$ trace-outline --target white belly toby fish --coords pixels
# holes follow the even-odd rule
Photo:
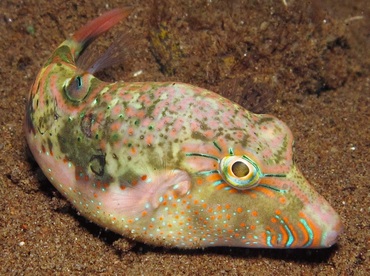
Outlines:
[[[171,82],[105,82],[94,76],[96,68],[85,70],[78,66],[79,58],[90,42],[130,14],[127,10],[117,9],[107,13],[87,24],[57,48],[39,72],[30,92],[27,106],[25,130],[28,144],[37,162],[48,179],[73,205],[82,215],[101,226],[135,240],[158,246],[186,248],[201,248],[213,246],[251,247],[268,248],[320,248],[333,246],[343,228],[338,215],[324,198],[315,191],[294,164],[292,148],[293,140],[291,132],[283,122],[272,116],[254,114],[213,92],[187,84]]]

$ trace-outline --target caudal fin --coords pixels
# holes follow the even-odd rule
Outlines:
[[[72,37],[72,39],[79,43],[83,44],[83,48],[87,47],[91,42],[103,33],[107,31],[123,19],[127,17],[131,13],[132,9],[127,8],[125,9],[115,9],[105,13],[99,17],[93,20],[77,31]]]

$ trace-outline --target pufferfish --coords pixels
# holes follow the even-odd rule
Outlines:
[[[48,179],[73,205],[83,216],[101,226],[135,240],[155,246],[186,248],[202,248],[216,246],[268,248],[323,248],[332,246],[336,241],[343,227],[338,215],[324,198],[313,189],[293,162],[293,138],[290,130],[283,122],[273,116],[253,114],[237,104],[210,91],[188,84],[173,82],[104,82],[94,75],[101,65],[113,59],[109,51],[88,69],[82,69],[79,63],[82,53],[94,39],[129,15],[129,10],[117,9],[106,13],[84,26],[58,47],[40,70],[31,89],[27,105],[25,130],[28,143],[34,157]]]

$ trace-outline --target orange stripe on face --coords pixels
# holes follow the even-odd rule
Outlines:
[[[319,227],[312,222],[303,212],[300,212],[299,215],[301,217],[306,221],[308,225],[311,229],[313,233],[313,238],[312,243],[310,247],[320,246],[321,244],[321,240],[322,232]]]
[[[289,229],[291,233],[293,236],[293,241],[291,245],[289,246],[291,247],[295,247],[293,246],[297,244],[298,242],[299,244],[299,237],[297,232],[293,224],[289,222],[288,218],[287,217],[283,217],[282,219],[286,225]]]
[[[266,231],[270,231],[271,235],[271,241],[270,241],[273,246],[275,246],[277,243],[277,233],[276,235],[275,230],[269,227],[268,228],[267,226]]]
[[[253,188],[255,189],[254,190],[259,192],[263,194],[269,198],[275,198],[276,194],[277,193],[265,187],[261,186],[257,186]]]
[[[279,244],[285,246],[287,244],[289,236],[288,238],[288,234],[285,229],[281,224],[279,227],[282,239],[281,240],[281,244]]]
[[[220,180],[223,178],[218,174],[212,174],[208,176],[207,176],[206,180],[211,183],[215,182],[216,181]]]
[[[221,190],[229,185],[225,184],[227,183],[223,183],[221,184],[216,186],[216,190]]]
[[[302,223],[299,223],[297,224],[298,228],[302,231],[300,231],[302,234],[303,239],[300,239],[300,245],[304,245],[308,243],[309,239],[309,237],[308,233],[306,229]]]

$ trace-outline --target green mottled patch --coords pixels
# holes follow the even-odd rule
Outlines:
[[[289,137],[285,136],[280,148],[280,149],[276,151],[274,155],[272,160],[276,163],[274,164],[279,164],[285,160],[286,159],[284,154],[287,152],[288,142],[288,138]]]
[[[132,183],[133,181],[137,181],[140,177],[141,176],[134,171],[130,169],[127,169],[123,174],[118,177],[119,183]]]
[[[63,45],[56,49],[56,50],[47,61],[44,66],[45,67],[51,64],[52,63],[56,63],[62,61],[66,63],[74,64],[73,63],[73,58],[71,54],[69,46]]]
[[[86,173],[92,165],[92,171],[99,176],[103,176],[104,169],[101,160],[96,158],[97,156],[101,156],[101,150],[99,150],[99,139],[92,139],[84,136],[80,129],[80,120],[66,120],[63,126],[57,136],[60,147],[61,152],[65,154],[66,158],[76,166],[81,167]],[[104,179],[108,177],[107,175],[104,175]]]

